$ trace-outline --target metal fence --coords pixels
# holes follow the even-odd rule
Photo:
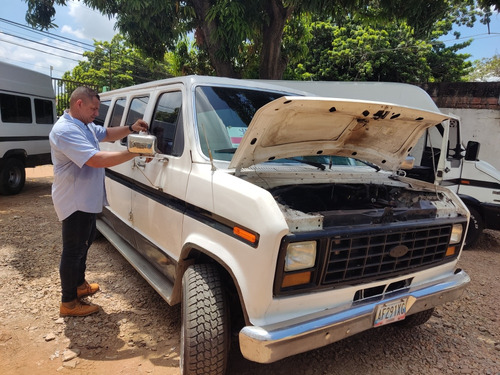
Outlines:
[[[84,84],[80,82],[65,80],[57,78],[52,78],[53,87],[55,92],[56,98],[57,117],[63,114],[64,110],[69,108],[69,99],[72,93],[77,87],[82,86],[87,86],[97,91],[99,86],[93,85]]]

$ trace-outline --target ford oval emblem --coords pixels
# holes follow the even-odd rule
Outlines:
[[[390,250],[389,255],[394,258],[402,257],[403,256],[407,254],[409,250],[407,246],[403,245],[399,245],[397,246],[396,246]]]

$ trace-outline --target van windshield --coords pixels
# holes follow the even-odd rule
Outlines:
[[[284,95],[276,92],[252,90],[240,88],[224,87],[201,86],[196,88],[196,111],[199,139],[202,151],[208,158],[210,150],[214,159],[230,161],[234,153],[246,131],[256,111],[266,104]]]
[[[209,157],[209,150],[214,160],[230,161],[239,145],[255,113],[264,105],[285,95],[294,96],[295,94],[230,87],[208,86],[198,86],[195,93],[196,122],[200,145],[205,156]],[[319,164],[328,166],[337,165],[363,165],[353,159],[339,156],[309,156],[305,155],[301,157],[275,160],[271,163],[293,163],[308,164],[312,166]],[[321,170],[325,168],[318,165]]]

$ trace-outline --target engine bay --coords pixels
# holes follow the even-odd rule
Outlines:
[[[345,225],[378,224],[436,218],[438,209],[446,198],[439,192],[430,192],[414,191],[397,186],[393,186],[370,184],[352,184],[333,183],[329,184],[315,184],[289,185],[277,187],[269,191],[284,210],[287,220],[292,217],[296,221],[299,213],[321,217],[323,227],[329,227]]]

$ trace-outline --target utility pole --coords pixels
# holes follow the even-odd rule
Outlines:
[[[112,89],[112,72],[111,68],[112,58],[111,54],[112,52],[111,44],[110,43],[109,52],[109,88],[110,92]]]

